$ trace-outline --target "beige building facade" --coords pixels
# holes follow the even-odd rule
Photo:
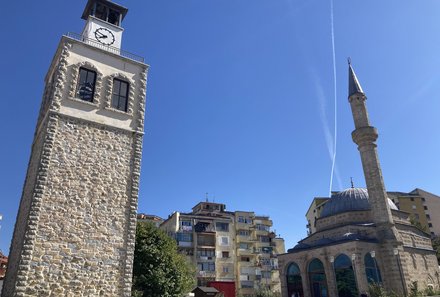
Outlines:
[[[193,208],[191,213],[174,212],[161,224],[160,228],[177,241],[179,252],[187,256],[190,261],[196,265],[198,285],[205,286],[214,281],[236,282],[236,293],[245,296],[252,296],[257,288],[266,287],[274,291],[281,291],[279,276],[277,255],[284,252],[284,240],[275,236],[271,229],[273,223],[268,216],[259,216],[249,211],[237,211],[233,212],[227,211],[224,204],[209,202],[200,202]]]
[[[10,251],[10,261],[1,296],[130,296],[136,223],[136,215],[144,123],[147,66],[142,58],[126,53],[119,48],[122,35],[121,23],[127,12],[126,8],[106,0],[89,0],[84,11],[85,27],[94,29],[78,34],[68,34],[62,37],[45,79],[46,84],[36,129],[27,173]]]
[[[424,232],[411,224],[410,213],[398,209],[386,192],[377,152],[376,140],[378,136],[377,130],[370,125],[366,104],[366,97],[359,83],[351,65],[349,65],[349,99],[355,125],[355,129],[352,134],[353,141],[358,145],[367,186],[366,189],[353,187],[333,194],[331,198],[315,199],[312,203],[307,215],[310,224],[313,219],[313,226],[309,226],[309,236],[302,240],[285,254],[279,256],[279,263],[283,297],[299,296],[314,297],[334,297],[338,296],[353,297],[368,293],[370,284],[381,284],[386,290],[395,292],[400,296],[408,296],[410,287],[415,281],[422,290],[427,287],[439,288],[439,267],[430,240],[430,234]],[[418,203],[415,208],[420,208],[424,204]]]

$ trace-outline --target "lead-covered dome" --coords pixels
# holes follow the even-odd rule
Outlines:
[[[363,188],[349,188],[333,195],[326,203],[321,213],[320,217],[326,217],[345,212],[354,211],[370,210],[371,208],[369,201],[368,193],[367,189]],[[391,209],[397,210],[397,208],[393,202],[388,198],[388,203]]]

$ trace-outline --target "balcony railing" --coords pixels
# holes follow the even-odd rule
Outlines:
[[[198,271],[198,273],[197,273],[199,277],[214,277],[216,276],[216,272],[214,271]]]
[[[65,36],[82,42],[107,51],[121,56],[132,60],[144,63],[144,58],[142,57],[120,49],[115,47],[104,45],[97,41],[76,33],[68,32]]]

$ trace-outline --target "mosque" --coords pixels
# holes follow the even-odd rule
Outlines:
[[[367,296],[370,284],[378,284],[388,291],[393,291],[399,296],[408,296],[411,287],[417,285],[420,291],[428,287],[439,289],[439,268],[429,235],[411,224],[408,213],[399,210],[387,196],[379,161],[376,142],[378,135],[377,129],[371,126],[366,106],[366,96],[349,62],[349,89],[348,100],[351,106],[355,129],[352,133],[353,141],[358,145],[367,188],[351,188],[333,194],[322,210],[321,214],[315,223],[316,231],[301,241],[286,253],[278,256],[283,297],[344,297]]]

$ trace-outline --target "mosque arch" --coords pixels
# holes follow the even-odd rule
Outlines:
[[[334,265],[338,294],[339,297],[354,297],[358,296],[358,290],[356,282],[355,275],[353,267],[353,264],[351,260],[346,254],[341,254],[335,258]]]
[[[304,294],[302,285],[302,281],[301,272],[299,267],[295,262],[291,262],[293,263],[290,263],[287,269],[286,280],[287,278],[287,285],[288,297],[304,297]]]
[[[308,264],[308,274],[310,286],[311,296],[314,297],[328,297],[328,289],[324,267],[322,262],[319,259],[315,258]]]
[[[369,284],[376,283],[380,283],[382,282],[380,270],[377,264],[377,262],[375,258],[370,254],[372,253],[367,253],[364,258],[365,269],[367,280]]]

